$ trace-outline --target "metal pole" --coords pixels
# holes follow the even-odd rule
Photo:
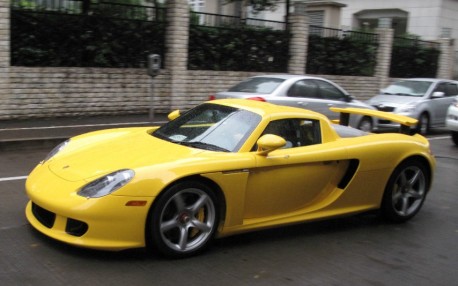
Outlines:
[[[153,121],[155,116],[154,101],[154,94],[155,92],[154,87],[155,89],[154,82],[154,78],[152,78],[151,83],[151,95],[150,99],[149,114],[149,119],[151,122]]]

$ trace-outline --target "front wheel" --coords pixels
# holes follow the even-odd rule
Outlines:
[[[428,114],[424,113],[422,113],[419,118],[418,121],[417,128],[416,128],[418,133],[425,135],[427,135],[429,132],[430,126],[430,122]]]
[[[454,144],[458,146],[458,132],[456,131],[452,131],[451,134],[452,142],[453,140]]]
[[[150,246],[162,254],[169,257],[180,258],[186,257],[197,254],[206,248],[212,239],[218,226],[218,203],[215,194],[205,185],[199,182],[183,182],[175,185],[168,189],[158,200],[154,205],[149,217],[147,230],[149,239]]]
[[[373,123],[371,118],[366,116],[364,117],[363,117],[359,123],[357,128],[363,131],[368,132],[372,132],[373,130]]]
[[[381,209],[383,215],[388,219],[395,222],[403,222],[408,220],[415,216],[421,208],[422,205],[426,197],[430,182],[429,173],[423,164],[416,160],[409,160],[400,164],[394,171],[388,181],[383,198]]]

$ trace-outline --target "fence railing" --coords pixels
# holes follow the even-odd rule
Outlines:
[[[394,37],[392,42],[396,45],[407,46],[418,46],[424,48],[430,48],[439,50],[440,48],[440,43],[437,42],[427,41],[417,39],[401,37]]]
[[[378,41],[378,34],[373,33],[363,32],[348,30],[329,28],[313,25],[309,25],[309,35],[313,35],[322,37],[345,38],[350,37],[354,39],[364,40],[370,42],[374,42],[374,43]]]
[[[166,17],[164,8],[157,8],[153,6],[126,4],[100,1],[100,2],[85,1],[79,0],[11,0],[11,5],[12,9],[27,11],[51,13],[53,12],[66,14],[87,15],[91,15],[96,14],[112,18],[138,20],[164,22]]]
[[[216,27],[223,27],[228,28],[233,27],[248,26],[260,28],[269,28],[275,30],[285,30],[287,26],[285,22],[278,21],[274,21],[252,18],[242,18],[237,16],[233,16],[217,14],[197,12],[192,12],[191,17],[191,25],[203,26]]]

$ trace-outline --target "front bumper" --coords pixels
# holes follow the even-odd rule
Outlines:
[[[34,228],[49,237],[72,245],[94,249],[113,250],[120,250],[145,246],[145,228],[149,209],[155,197],[135,197],[108,195],[104,197],[87,199],[75,194],[82,183],[66,181],[39,167],[29,177],[26,183],[26,191],[30,200],[27,205],[25,211],[27,219]],[[145,205],[133,204],[127,204],[133,201],[142,201]]]
[[[446,125],[447,129],[458,132],[458,107],[451,107],[448,112],[446,119]]]

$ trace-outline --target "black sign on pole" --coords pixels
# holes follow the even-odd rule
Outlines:
[[[161,59],[160,55],[156,54],[151,54],[148,56],[147,67],[147,71],[148,75],[152,77],[151,86],[151,96],[150,103],[149,118],[151,122],[154,118],[154,78],[159,74],[161,66]]]

